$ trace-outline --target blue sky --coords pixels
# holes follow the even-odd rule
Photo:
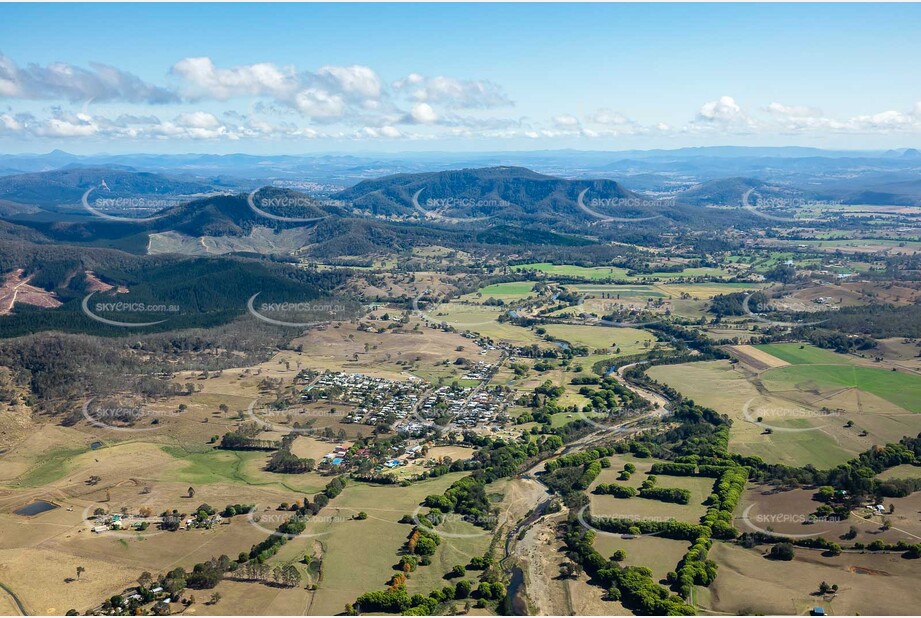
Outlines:
[[[0,151],[42,151],[59,148],[74,152],[235,152],[282,153],[364,151],[666,148],[705,145],[805,145],[835,148],[878,148],[918,146],[921,140],[921,86],[916,65],[921,53],[921,7],[914,4],[780,4],[279,4],[4,5],[0,22]]]

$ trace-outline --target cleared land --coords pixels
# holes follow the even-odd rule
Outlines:
[[[727,361],[706,362],[652,367],[646,372],[649,376],[676,389],[696,402],[729,416],[733,421],[730,433],[730,448],[739,454],[760,456],[765,462],[800,466],[809,463],[821,468],[828,468],[842,463],[872,445],[872,440],[859,437],[860,429],[845,430],[843,426],[848,417],[829,417],[816,408],[768,393],[762,393],[746,374],[736,369]],[[815,428],[811,431],[780,431],[766,432],[767,425],[776,428],[801,430]],[[758,416],[763,417],[764,426],[756,423]],[[899,430],[896,440],[904,434]]]
[[[647,331],[631,328],[614,328],[602,326],[586,326],[563,324],[548,324],[544,326],[547,333],[555,338],[576,346],[586,346],[591,350],[602,349],[609,350],[608,355],[614,356],[613,351],[619,349],[619,355],[626,355],[635,354],[646,350],[655,341],[655,337]]]
[[[459,300],[463,302],[484,302],[490,299],[501,300],[505,302],[510,302],[520,300],[532,296],[537,296],[533,291],[535,282],[524,281],[520,282],[508,282],[490,285],[479,289],[475,293],[462,296]]]
[[[766,351],[755,346],[745,345],[728,346],[732,354],[758,372],[775,367],[787,366],[790,363]]]
[[[781,491],[769,486],[753,485],[746,490],[736,514],[734,525],[742,532],[772,532],[778,534],[805,537],[821,537],[839,542],[852,526],[858,531],[853,541],[868,544],[876,540],[892,543],[903,541],[914,544],[921,540],[921,522],[917,518],[917,508],[921,503],[921,495],[884,500],[887,507],[891,504],[895,506],[895,513],[881,515],[863,507],[855,508],[848,519],[837,521],[820,520],[813,523],[808,522],[809,516],[822,504],[813,499],[815,490],[800,489]],[[883,529],[884,519],[889,520],[891,527],[887,530]]]
[[[901,559],[898,555],[846,554],[836,557],[823,557],[820,551],[798,550],[792,562],[779,562],[766,559],[759,548],[750,550],[718,541],[710,551],[710,557],[719,565],[719,575],[710,589],[698,588],[696,599],[702,610],[744,615],[773,614],[804,615],[814,606],[823,606],[830,615],[888,615],[911,614],[921,600],[921,589],[917,585],[917,568],[914,561]],[[833,597],[815,596],[822,581],[839,585],[838,593]]]
[[[323,554],[320,583],[309,608],[312,615],[337,614],[364,592],[384,589],[400,556],[399,551],[412,530],[412,525],[399,523],[401,516],[415,512],[426,495],[441,493],[452,483],[463,475],[458,473],[418,483],[409,487],[351,484],[324,511],[320,520],[308,526],[308,533],[314,535],[289,541],[272,562],[283,562],[300,559],[307,551],[312,551],[314,540],[322,544]],[[427,593],[446,584],[443,576],[456,564],[467,564],[473,556],[482,555],[488,546],[490,537],[484,530],[465,523],[454,522],[438,529],[466,536],[456,537],[444,535],[431,565],[418,567],[408,582],[409,593]],[[360,511],[368,513],[368,519],[361,521],[350,519]]]
[[[616,483],[638,488],[648,476],[648,471],[657,460],[651,459],[640,459],[627,456],[611,456],[612,466],[603,470],[589,488],[591,514],[597,517],[609,517],[633,519],[667,519],[671,518],[696,524],[706,511],[703,504],[712,492],[714,482],[713,478],[695,477],[680,477],[657,475],[656,487],[688,489],[691,494],[690,502],[686,505],[670,503],[635,496],[628,499],[621,499],[608,495],[598,495],[591,493],[599,483]],[[617,479],[626,462],[632,462],[636,467],[636,472],[626,482]]]

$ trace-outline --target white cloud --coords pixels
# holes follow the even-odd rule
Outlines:
[[[315,73],[298,71],[293,67],[279,67],[268,62],[225,68],[217,67],[209,57],[184,58],[173,66],[171,73],[182,81],[181,91],[189,99],[195,101],[210,99],[222,101],[242,97],[269,97],[282,106],[293,109],[305,116],[318,119],[343,118],[353,108],[373,111],[380,108],[380,98],[382,94],[382,83],[378,75],[368,66],[354,65],[345,67],[324,66]]]
[[[412,107],[411,116],[414,121],[421,124],[433,124],[438,120],[438,116],[430,105],[426,103],[417,103]]]
[[[346,106],[344,101],[341,96],[332,94],[322,89],[308,88],[297,93],[294,100],[295,108],[304,115],[315,118],[333,118],[340,117],[344,114]]]
[[[392,87],[395,92],[404,93],[413,100],[423,102],[436,103],[452,109],[486,109],[512,105],[511,101],[498,85],[488,80],[464,80],[440,75],[428,78],[418,73],[412,73],[403,79],[393,82]]]
[[[569,114],[565,114],[552,117],[553,124],[557,127],[567,129],[578,128],[581,124],[578,118]]]
[[[354,65],[347,67],[326,66],[319,69],[319,75],[331,77],[339,86],[342,92],[366,99],[376,99],[381,96],[382,84],[377,74],[370,67],[359,65]]]
[[[599,109],[591,118],[592,122],[603,125],[615,125],[617,126],[629,124],[634,122],[622,114],[608,109]]]
[[[789,106],[777,102],[773,102],[768,105],[766,109],[769,113],[796,118],[814,118],[823,116],[821,110],[815,108],[804,106]]]
[[[611,139],[624,136],[735,135],[765,135],[902,134],[914,136],[921,133],[921,101],[906,110],[892,109],[843,117],[830,117],[817,108],[772,101],[748,111],[729,95],[704,103],[682,127],[647,118],[640,122],[619,111],[604,108],[578,116],[548,108],[539,121],[523,116],[514,116],[497,108],[513,105],[500,86],[490,81],[411,73],[387,86],[372,67],[361,64],[342,66],[327,65],[311,71],[266,62],[222,67],[206,56],[182,58],[170,70],[175,87],[154,85],[125,70],[94,63],[85,68],[63,63],[21,66],[0,53],[0,100],[52,100],[56,105],[42,111],[0,110],[0,134],[33,138],[164,139],[228,140],[247,139],[522,139]],[[152,115],[153,103],[171,103],[169,117]],[[226,108],[233,99],[246,99],[247,115]],[[95,110],[109,108],[89,102],[120,103],[116,112],[95,114]],[[57,105],[65,100],[81,111],[68,111]]]
[[[168,89],[150,84],[133,74],[105,64],[94,63],[87,69],[64,63],[53,63],[46,66],[31,64],[23,68],[18,66],[12,59],[0,53],[0,97],[39,100],[67,100],[74,102],[90,100],[156,104],[177,102],[180,97]]]
[[[733,97],[727,96],[722,96],[717,100],[705,103],[698,111],[697,118],[699,122],[723,125],[748,125],[752,122],[736,102]]]
[[[221,100],[244,96],[270,95],[279,98],[289,98],[298,87],[297,77],[292,67],[281,69],[270,63],[260,63],[224,69],[216,67],[209,57],[192,57],[180,60],[172,68],[171,72],[183,81],[183,94],[194,101],[207,98]]]

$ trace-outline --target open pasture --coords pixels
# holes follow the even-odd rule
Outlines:
[[[610,558],[615,551],[622,550],[626,553],[626,558],[620,564],[624,566],[643,566],[649,568],[655,581],[661,581],[665,579],[669,571],[674,571],[690,547],[688,542],[680,541],[653,536],[643,536],[632,538],[625,538],[621,535],[597,532],[593,544],[594,548],[606,558]]]
[[[322,575],[310,609],[313,615],[337,614],[364,592],[384,589],[400,556],[400,550],[412,529],[412,524],[399,524],[402,515],[414,513],[427,495],[441,493],[463,474],[455,473],[417,483],[409,487],[373,485],[352,482],[323,512],[317,522],[308,525],[307,536],[290,541],[273,560],[283,562],[301,558],[308,551],[312,551],[314,540],[322,544]],[[464,536],[454,537],[444,535],[430,566],[419,566],[407,582],[410,593],[427,593],[448,583],[442,577],[456,564],[467,564],[473,556],[482,555],[489,544],[490,534],[469,524],[451,521],[447,527],[439,526],[439,530]],[[368,518],[362,521],[351,519],[361,511],[367,512]]]
[[[591,514],[595,517],[605,517],[639,519],[652,519],[671,518],[696,524],[706,511],[703,503],[713,491],[714,479],[702,477],[681,477],[657,475],[656,487],[688,489],[691,493],[690,503],[686,505],[670,503],[635,496],[626,500],[607,495],[598,495],[591,493],[598,484],[611,483],[627,485],[638,489],[642,483],[648,476],[648,471],[657,460],[617,456],[611,456],[611,467],[603,470],[589,488]],[[616,480],[628,460],[636,466],[637,470],[628,481]]]
[[[648,332],[640,329],[615,327],[560,324],[548,324],[543,327],[549,335],[575,346],[585,346],[591,350],[604,349],[608,350],[607,355],[614,356],[614,351],[620,349],[619,355],[626,355],[635,354],[646,350],[656,340],[655,336]]]
[[[916,515],[920,498],[885,499],[884,504],[888,509],[890,503],[896,506],[894,514],[877,515],[864,508],[855,508],[848,519],[837,521],[820,519],[810,524],[809,517],[822,503],[813,499],[815,489],[797,489],[782,491],[767,485],[750,485],[745,492],[735,515],[734,526],[742,532],[765,532],[797,538],[820,537],[846,545],[856,542],[868,544],[878,540],[888,543],[903,541],[914,544],[921,540],[921,524]],[[857,536],[849,541],[844,538],[852,526],[857,530]],[[885,531],[882,526],[884,517],[891,522],[892,527]]]
[[[767,462],[799,466],[809,463],[821,468],[834,467],[872,446],[872,440],[860,438],[858,428],[845,429],[843,425],[857,409],[849,410],[834,418],[821,412],[822,402],[815,406],[760,391],[745,372],[737,370],[727,360],[651,367],[647,372],[649,376],[676,389],[697,403],[711,408],[730,417],[733,421],[730,433],[730,449],[741,454],[758,456]],[[763,418],[761,426],[756,422],[759,416]],[[771,433],[766,432],[767,427],[775,428]],[[863,423],[863,416],[854,423]]]
[[[805,615],[814,606],[823,606],[830,615],[888,615],[911,614],[921,599],[921,590],[917,585],[917,561],[906,560],[895,554],[856,554],[846,553],[836,557],[823,557],[820,551],[797,549],[794,561],[782,562],[767,560],[762,553],[766,548],[748,549],[719,541],[710,551],[710,556],[719,566],[719,576],[709,589],[698,588],[697,601],[703,613],[712,612],[747,615]],[[815,595],[822,581],[839,585],[839,590],[833,599]]]
[[[499,323],[496,318],[506,310],[500,308],[477,305],[456,303],[446,303],[427,313],[428,318],[436,323],[445,322],[460,331],[468,330],[496,340],[506,341],[513,344],[520,345],[538,344],[546,347],[548,344],[531,330],[508,323]]]
[[[537,295],[533,290],[535,283],[528,281],[522,281],[520,282],[507,282],[490,285],[480,288],[476,292],[462,296],[457,300],[464,302],[482,303],[490,299],[501,300],[507,303],[524,299],[530,296],[535,298]]]

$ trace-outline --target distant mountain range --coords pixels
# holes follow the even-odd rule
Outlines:
[[[11,210],[16,207],[24,211],[38,209],[54,212],[77,210],[80,206],[81,198],[88,189],[99,189],[94,198],[108,198],[114,200],[127,197],[185,197],[215,192],[216,186],[212,183],[140,171],[117,166],[99,167],[78,167],[69,165],[56,170],[4,176],[0,177],[0,203],[6,203]]]
[[[755,178],[747,178],[736,177],[709,181],[702,183],[687,190],[679,192],[676,197],[681,203],[704,206],[709,205],[721,205],[726,206],[741,205],[742,197],[748,190],[754,189],[761,198],[786,198],[801,197],[804,193],[796,188],[773,186]]]
[[[921,178],[905,180],[902,174],[879,170],[804,190],[793,184],[748,176],[733,176],[694,182],[687,180],[671,185],[669,190],[651,190],[657,174],[641,174],[646,192],[637,192],[612,179],[561,178],[514,165],[390,175],[360,182],[344,190],[311,194],[271,185],[253,193],[190,177],[144,172],[122,167],[79,167],[70,162],[62,169],[0,177],[0,215],[11,224],[0,231],[4,237],[27,237],[33,242],[53,242],[112,247],[138,254],[151,253],[219,254],[228,253],[290,254],[298,249],[316,256],[356,255],[405,249],[426,241],[455,247],[478,244],[516,246],[521,244],[573,246],[672,231],[751,226],[756,218],[742,207],[742,196],[751,189],[759,199],[832,199],[855,204],[921,204]],[[92,214],[80,201],[89,188],[93,198],[114,198],[115,208],[101,207]],[[118,210],[119,196],[155,204],[144,211]],[[910,150],[887,155],[902,161],[915,161],[918,155]],[[807,164],[814,159],[804,155],[797,160]]]
[[[400,174],[362,182],[347,190],[337,193],[332,197],[352,204],[353,208],[374,215],[392,215],[474,219],[490,217],[537,220],[549,218],[570,217],[581,219],[591,219],[591,215],[578,208],[578,195],[587,188],[595,198],[601,197],[616,203],[639,202],[641,197],[611,180],[578,181],[563,179],[537,173],[525,168],[503,166],[477,169],[467,169],[416,174]]]
[[[619,181],[633,189],[630,177],[646,173],[661,176],[663,187],[674,186],[675,181],[691,184],[726,177],[755,177],[767,182],[807,186],[874,172],[895,173],[902,181],[921,178],[917,163],[918,151],[914,148],[873,151],[828,150],[800,147],[751,147],[720,146],[666,150],[578,151],[574,150],[470,153],[422,152],[305,155],[197,154],[165,155],[137,154],[113,155],[75,155],[61,151],[32,155],[0,155],[0,175],[57,170],[68,165],[87,168],[119,166],[167,175],[219,181],[249,189],[279,181],[326,183],[343,188],[364,180],[402,173],[424,173],[438,170],[505,166],[527,168],[543,174],[567,178],[606,178]]]

